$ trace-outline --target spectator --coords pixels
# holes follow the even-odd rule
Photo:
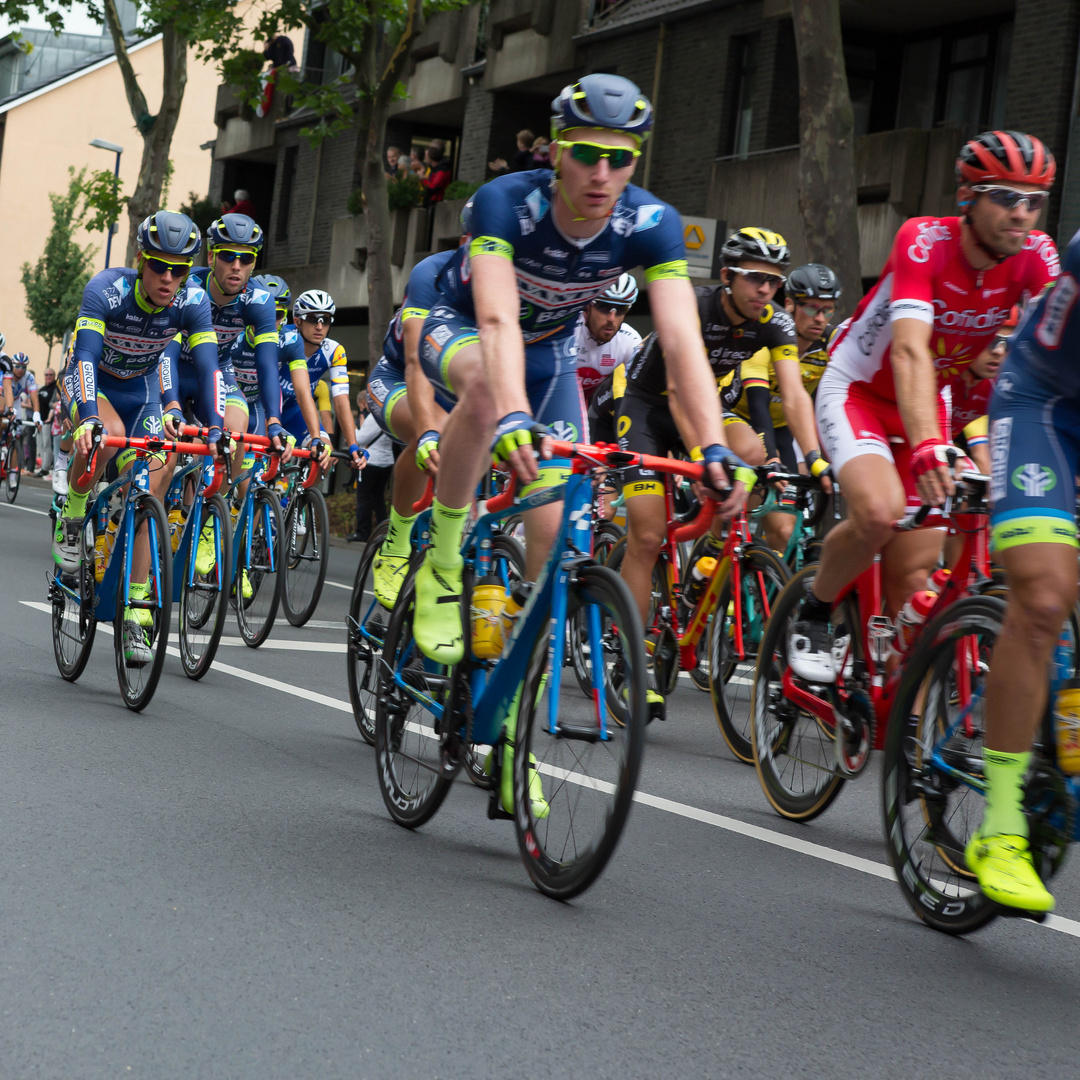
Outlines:
[[[390,146],[386,152],[386,176],[388,180],[393,180],[398,178],[405,170],[405,162],[398,147]]]
[[[551,168],[549,157],[549,150],[550,140],[542,136],[536,139],[531,147],[532,161],[531,168]]]
[[[293,71],[297,70],[297,65],[293,43],[290,38],[284,35],[278,35],[267,44],[264,50],[264,57],[274,69],[282,67],[286,67]]]
[[[19,396],[18,404],[22,406],[21,417],[24,421],[23,428],[23,468],[31,474],[37,474],[37,447],[36,428],[32,421],[35,410],[34,402],[29,391],[25,390]],[[36,376],[32,371],[28,371],[28,385],[37,390],[36,383]],[[40,401],[38,407],[40,415]]]
[[[250,201],[249,192],[245,189],[237,189],[234,193],[234,202],[231,206],[226,202],[222,203],[222,213],[233,213],[244,214],[252,218],[256,218],[256,210],[254,204]]]
[[[44,476],[51,471],[54,459],[54,451],[51,430],[53,410],[59,408],[58,386],[54,369],[48,367],[44,374],[44,383],[39,389],[38,393],[40,413],[43,425],[40,442],[41,458],[40,476]]]
[[[533,145],[537,139],[529,129],[523,129],[516,135],[517,149],[509,166],[505,159],[497,158],[489,164],[489,169],[494,173],[498,174],[511,171],[515,172],[528,170],[534,168],[533,159]]]
[[[444,145],[442,140],[434,139],[429,145],[425,153],[425,162],[428,168],[427,175],[423,177],[422,184],[424,191],[424,206],[428,207],[443,201],[445,190],[451,180],[450,164],[444,156]]]
[[[61,465],[61,444],[63,437],[63,407],[59,393],[53,399],[51,421],[47,426],[43,434],[47,431],[51,443],[52,465],[53,471],[60,471],[63,480],[59,481],[54,477],[54,490],[61,494],[65,494],[66,488],[60,488],[56,487],[57,481],[66,485],[66,463]]]
[[[419,150],[414,147],[410,149],[410,157],[408,165],[409,170],[421,177],[425,176],[425,168],[424,163],[421,159]]]
[[[356,496],[356,530],[346,537],[346,541],[366,543],[374,526],[387,519],[386,486],[392,471],[394,459],[392,442],[378,426],[373,416],[367,413],[357,433],[357,445],[368,448],[369,458],[366,466],[359,474]],[[358,398],[360,416],[364,415],[365,408],[362,391]]]

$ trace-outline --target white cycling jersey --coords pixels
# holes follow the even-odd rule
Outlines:
[[[577,372],[583,395],[588,400],[600,382],[610,374],[618,365],[627,363],[641,345],[642,339],[639,333],[625,322],[609,342],[601,344],[592,337],[586,326],[585,313],[581,311],[575,326],[575,339]]]

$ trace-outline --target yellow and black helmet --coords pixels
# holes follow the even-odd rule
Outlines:
[[[734,232],[724,243],[721,249],[722,262],[726,266],[735,265],[744,260],[751,260],[768,263],[783,269],[790,263],[790,252],[785,239],[779,234],[770,230],[754,227],[745,227]]]

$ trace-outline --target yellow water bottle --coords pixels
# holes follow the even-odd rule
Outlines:
[[[473,585],[471,601],[472,650],[478,659],[493,659],[499,656],[504,645],[503,624],[503,613],[508,599],[505,585],[501,579],[491,574],[480,579]]]
[[[1058,764],[1066,774],[1080,774],[1080,679],[1065,679],[1060,686],[1055,697],[1053,711]]]
[[[713,575],[718,561],[710,556],[703,556],[696,561],[693,567],[683,595],[684,602],[688,608],[693,609],[703,593],[707,583]]]
[[[181,539],[186,512],[183,508],[175,508],[169,512],[168,517],[171,539],[171,543],[173,554],[177,551]]]
[[[109,519],[106,531],[95,538],[95,579],[99,584],[102,580],[112,551],[115,544],[121,510],[117,510]]]

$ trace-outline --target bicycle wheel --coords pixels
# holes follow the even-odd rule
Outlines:
[[[601,622],[614,628],[611,646],[619,651],[628,701],[624,724],[606,723],[606,738],[601,738],[594,702],[564,694],[558,704],[558,732],[552,736],[549,727],[551,680],[547,677],[550,637],[547,623],[534,642],[523,686],[515,737],[514,772],[515,823],[523,861],[535,885],[546,895],[565,901],[581,893],[597,879],[613,853],[629,815],[643,754],[646,718],[646,659],[641,622],[627,587],[611,569],[586,564],[569,583],[568,611],[594,606],[600,610]],[[541,819],[535,813],[533,787],[540,782],[548,811]]]
[[[734,595],[734,576],[730,572],[718,598],[708,637],[709,685],[715,716],[724,740],[737,759],[746,763],[753,763],[750,702],[758,650],[775,601],[791,575],[788,565],[768,547],[752,545],[745,549],[741,558],[741,601],[740,605],[742,649],[738,649]]]
[[[389,614],[375,598],[372,564],[388,530],[388,521],[377,525],[365,546],[354,580],[347,621],[347,678],[354,719],[361,736],[370,745],[375,745],[375,713],[380,663]]]
[[[94,543],[92,517],[89,517],[82,533],[81,567],[75,575],[55,575],[50,585],[50,597],[52,604],[52,636],[55,660],[62,678],[71,682],[77,680],[84,671],[92,649],[97,625],[94,613],[96,599],[94,569]]]
[[[149,494],[138,495],[128,512],[133,514],[137,551],[141,532],[149,546],[150,567],[147,582],[146,599],[149,606],[131,608],[140,618],[130,620],[124,611],[129,604],[123,572],[119,575],[114,624],[114,652],[119,685],[126,706],[133,711],[141,711],[151,700],[158,684],[166,651],[172,603],[172,550],[167,518],[161,502]]]
[[[375,745],[378,783],[392,820],[411,829],[424,824],[438,810],[453,784],[453,771],[444,771],[440,753],[440,716],[427,704],[432,701],[440,709],[448,694],[451,672],[421,655],[411,632],[415,605],[414,567],[405,578],[387,629],[380,672],[375,719]]]
[[[982,694],[987,664],[1003,620],[1006,604],[1000,599],[970,596],[951,605],[924,629],[911,656],[907,658],[890,717],[883,758],[882,801],[886,848],[904,898],[917,916],[932,928],[951,934],[967,934],[985,925],[999,913],[998,906],[983,895],[965,863],[964,848],[981,819],[985,803],[982,794],[941,767],[942,763],[981,781],[984,714]],[[972,694],[958,693],[960,671]],[[966,718],[961,696],[971,705]]]
[[[262,644],[270,633],[279,604],[282,587],[281,558],[284,530],[281,507],[277,495],[264,487],[255,492],[251,515],[236,542],[240,544],[236,580],[232,583],[237,597],[237,616],[240,633],[246,644],[254,648]]]
[[[783,696],[782,679],[787,667],[789,628],[803,599],[808,581],[818,569],[815,564],[790,579],[776,600],[759,648],[751,696],[751,737],[754,763],[763,792],[777,813],[790,820],[808,821],[823,812],[836,797],[845,781],[836,771],[833,730]],[[853,634],[848,625],[850,615],[834,616],[834,629],[837,639]]]
[[[203,501],[200,535],[193,536],[188,551],[187,564],[179,570],[183,576],[180,590],[179,645],[183,670],[193,680],[201,679],[212,665],[220,641],[228,611],[229,569],[232,565],[231,526],[228,511],[223,498],[217,494]],[[196,562],[201,536],[208,528],[212,534],[215,551],[214,565],[201,575],[192,564]]]
[[[5,467],[6,471],[5,486],[5,496],[8,503],[13,503],[17,496],[21,480],[21,451],[17,442],[13,440],[7,446],[5,457]]]
[[[329,531],[328,511],[324,496],[317,488],[299,489],[292,500],[285,518],[285,541],[282,606],[289,623],[297,627],[302,626],[312,617],[320,599],[328,567]]]

